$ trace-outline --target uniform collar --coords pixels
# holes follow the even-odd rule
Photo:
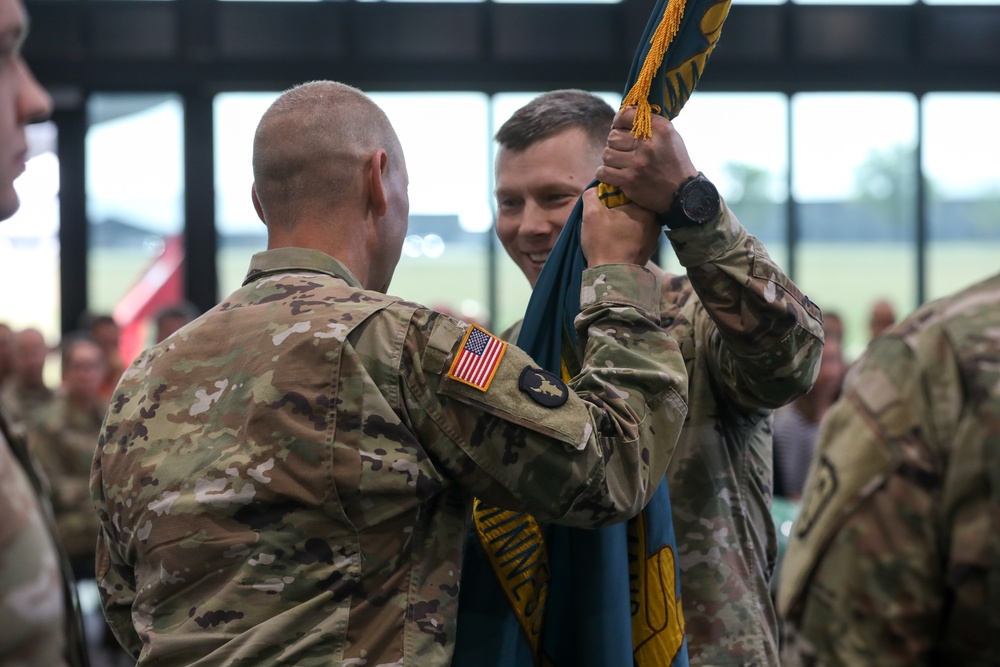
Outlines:
[[[269,274],[295,272],[310,272],[323,273],[343,280],[353,287],[363,289],[360,283],[355,277],[341,262],[318,250],[292,247],[283,247],[253,254],[249,269],[243,282],[244,286]]]

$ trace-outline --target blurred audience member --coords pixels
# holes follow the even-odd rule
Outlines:
[[[104,352],[94,341],[82,334],[67,338],[62,347],[63,384],[51,402],[35,413],[29,424],[29,441],[51,482],[53,504],[59,536],[68,555],[77,578],[94,578],[94,557],[99,520],[89,494],[90,469],[106,405],[99,392],[106,370]]]
[[[838,312],[832,311],[823,311],[823,327],[826,339],[827,340],[835,339],[842,343],[844,328],[843,321]]]
[[[840,336],[827,330],[825,321],[824,328],[826,336],[819,373],[811,390],[791,403],[775,411],[773,421],[774,495],[796,499],[800,498],[815,450],[821,421],[828,410],[838,398],[845,373],[845,369]]]
[[[874,339],[884,331],[895,323],[896,317],[894,309],[891,303],[886,300],[879,300],[873,304],[869,319],[870,338]]]
[[[52,399],[52,392],[44,382],[43,371],[49,348],[41,332],[35,328],[27,328],[13,335],[11,372],[0,389],[0,397],[11,425],[17,430],[23,430],[32,414]]]
[[[12,357],[11,351],[13,332],[10,326],[4,323],[0,323],[0,387],[11,372]]]
[[[125,367],[120,350],[120,327],[111,315],[103,314],[94,315],[88,314],[82,319],[86,326],[82,326],[81,329],[89,332],[90,336],[100,347],[103,351],[106,365],[105,376],[101,381],[100,394],[105,401],[109,400],[123,372]]]
[[[155,336],[155,343],[159,343],[199,315],[197,308],[189,302],[181,301],[176,304],[166,307],[159,311],[155,318],[156,331]]]

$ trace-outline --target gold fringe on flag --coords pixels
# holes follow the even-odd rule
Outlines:
[[[647,139],[652,136],[652,125],[651,116],[654,111],[648,100],[649,93],[653,79],[661,65],[666,52],[677,33],[685,10],[686,0],[672,0],[667,4],[662,18],[650,41],[651,46],[646,56],[637,80],[623,100],[622,107],[635,105],[637,109],[632,129],[633,137]],[[660,113],[661,109],[655,109],[656,113]]]

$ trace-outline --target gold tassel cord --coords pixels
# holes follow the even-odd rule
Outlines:
[[[651,106],[648,98],[653,79],[662,62],[667,49],[678,32],[687,0],[671,0],[667,5],[662,19],[650,41],[650,46],[639,75],[635,83],[623,100],[622,107],[634,105],[638,108],[633,123],[632,133],[636,138],[647,139],[652,136]]]

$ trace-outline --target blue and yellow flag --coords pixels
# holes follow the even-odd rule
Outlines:
[[[453,664],[458,667],[679,667],[688,666],[669,493],[664,480],[645,509],[631,521],[594,531],[541,524],[526,514],[499,509],[477,501],[474,510],[475,534],[470,538],[462,573],[457,643]],[[728,13],[730,0],[657,0],[634,60],[622,105],[637,105],[633,134],[649,138],[652,112],[674,118],[696,87]],[[580,247],[581,203],[576,204],[535,285],[517,343],[543,367],[568,379],[577,363],[573,356],[582,272],[586,264]],[[610,208],[628,202],[621,192],[600,183],[601,198]]]

